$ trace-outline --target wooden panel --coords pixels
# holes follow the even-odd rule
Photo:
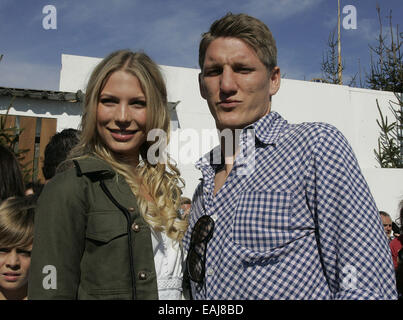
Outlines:
[[[42,118],[41,122],[40,145],[39,150],[38,173],[37,179],[44,184],[45,180],[42,170],[44,158],[44,154],[46,146],[49,142],[52,136],[56,133],[57,123],[57,119],[51,118]]]
[[[15,127],[16,117],[16,116],[11,115],[7,115],[7,116],[5,124],[5,128],[11,128]],[[4,116],[6,115],[2,115],[2,118],[6,117]]]
[[[23,130],[19,138],[19,143],[18,147],[19,151],[26,149],[30,149],[24,154],[24,158],[22,161],[23,165],[27,164],[26,168],[32,172],[35,149],[35,144],[36,122],[36,117],[30,117],[20,116],[20,129],[24,129]]]

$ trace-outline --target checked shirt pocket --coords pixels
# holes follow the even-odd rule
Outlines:
[[[267,191],[248,191],[241,194],[235,214],[232,236],[235,243],[254,251],[265,252],[280,247],[291,240],[291,212],[292,194],[286,192],[269,190]]]

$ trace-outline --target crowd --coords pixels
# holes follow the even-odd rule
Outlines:
[[[400,206],[400,229],[387,212],[378,211],[347,141],[337,129],[327,124],[309,123],[291,125],[276,112],[271,111],[271,98],[280,88],[280,70],[277,64],[275,40],[267,26],[253,16],[228,14],[213,23],[199,44],[200,94],[207,101],[218,130],[241,130],[241,134],[231,136],[232,150],[228,151],[224,142],[206,155],[196,165],[203,177],[191,200],[182,195],[183,181],[174,162],[163,151],[154,155],[159,161],[149,161],[151,142],[146,135],[155,128],[170,133],[170,122],[165,83],[158,67],[145,53],[121,50],[111,53],[96,66],[88,82],[80,130],[67,129],[55,135],[46,147],[43,168],[45,184],[24,185],[21,170],[12,150],[0,144],[0,299],[285,299],[395,299],[402,296],[403,267],[402,232],[403,200]],[[254,145],[255,167],[248,169],[249,157],[243,153],[250,142]],[[248,137],[247,130],[255,132],[252,141]]]

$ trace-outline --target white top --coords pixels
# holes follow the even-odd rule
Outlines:
[[[165,232],[157,232],[151,228],[152,241],[154,256],[155,267],[157,276],[158,294],[160,300],[183,300],[182,290],[183,270],[183,261],[184,263],[183,251],[178,241],[173,240],[167,236]]]

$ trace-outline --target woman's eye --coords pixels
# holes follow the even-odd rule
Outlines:
[[[142,100],[134,100],[136,101],[131,101],[130,104],[131,105],[139,107],[145,107],[146,105],[146,101]]]
[[[113,99],[103,98],[105,99],[101,99],[100,102],[105,105],[112,104],[116,103],[115,102]]]
[[[0,255],[2,253],[6,253],[10,252],[10,249],[6,248],[0,248]]]

